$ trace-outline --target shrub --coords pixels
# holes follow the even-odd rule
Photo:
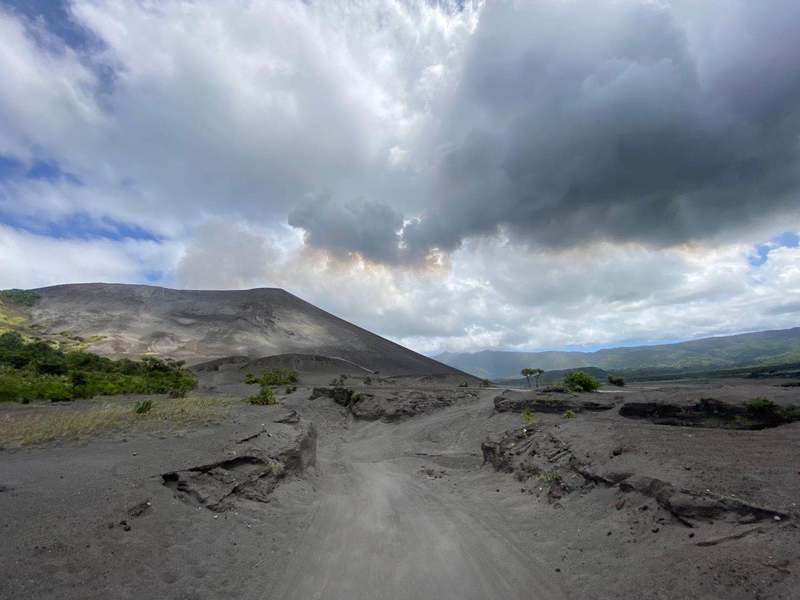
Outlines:
[[[372,380],[370,376],[366,376],[364,379],[363,383],[366,385],[370,385],[372,384]]]
[[[297,386],[287,386],[285,389],[285,393],[288,394],[294,393],[297,389]]]
[[[278,368],[269,370],[263,373],[261,377],[258,381],[261,385],[284,385],[293,384],[298,381],[298,376],[294,370]]]
[[[251,405],[273,405],[277,403],[273,390],[270,388],[262,385],[261,389],[258,394],[251,396],[248,400]]]
[[[491,383],[489,379],[484,378],[484,379],[481,380],[481,386],[484,387],[490,387]]]
[[[756,415],[775,414],[778,410],[778,406],[772,401],[766,398],[760,397],[748,401],[745,405],[746,409],[750,414]]]
[[[470,386],[469,385],[468,382],[464,381],[462,383],[458,384],[458,387],[462,387],[466,388]]]
[[[245,375],[244,383],[247,384],[255,384],[259,383],[259,380],[253,373],[249,372]]]
[[[563,414],[563,418],[571,419],[576,417],[576,413],[571,409],[567,409]]]
[[[153,403],[151,399],[145,399],[137,402],[134,408],[134,413],[141,415],[148,413],[153,408]]]
[[[619,376],[609,375],[608,378],[608,383],[612,385],[620,387],[624,387],[625,385],[625,381],[623,377]]]
[[[526,425],[530,425],[536,422],[537,418],[533,412],[529,407],[525,407],[522,411],[521,415],[523,423]]]
[[[593,392],[600,388],[600,384],[595,377],[581,371],[575,371],[568,374],[564,379],[564,384],[569,391],[576,392]]]
[[[541,474],[539,478],[549,483],[560,481],[562,478],[559,472],[555,470],[549,470],[551,471],[546,471]]]
[[[57,401],[91,397],[96,395],[176,393],[183,394],[196,386],[194,375],[183,367],[183,362],[148,357],[137,362],[129,359],[114,360],[84,351],[65,351],[40,340],[26,342],[18,333],[7,333],[0,336],[0,400],[43,399]]]
[[[785,419],[789,421],[795,421],[800,420],[800,406],[794,405],[788,405],[782,409],[782,413]]]
[[[1,301],[22,306],[31,307],[39,300],[40,296],[36,293],[31,291],[18,289],[7,289],[5,290],[0,290],[0,299]]]

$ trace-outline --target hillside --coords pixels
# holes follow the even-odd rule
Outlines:
[[[455,369],[380,337],[324,311],[281,289],[267,288],[236,291],[177,290],[143,285],[97,284],[60,285],[33,290],[20,301],[13,298],[0,298],[7,314],[14,316],[4,320],[6,326],[68,345],[78,345],[103,355],[117,357],[136,357],[149,354],[186,360],[190,364],[231,356],[261,357],[282,354],[311,354],[345,360],[385,375],[459,374]]]
[[[648,346],[605,349],[593,352],[564,352],[556,351],[534,352],[485,351],[473,353],[444,353],[435,357],[440,361],[480,377],[497,378],[517,378],[523,367],[536,367],[548,370],[556,370],[592,366],[607,370],[644,369],[674,369],[699,370],[800,362],[800,327],[784,330],[767,331],[729,336],[707,338],[679,343]]]

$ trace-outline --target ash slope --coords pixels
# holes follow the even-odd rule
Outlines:
[[[185,360],[191,364],[236,355],[254,358],[289,353],[321,355],[345,360],[387,375],[453,374],[472,379],[458,370],[421,355],[332,315],[281,289],[274,288],[228,291],[179,290],[141,285],[92,283],[59,285],[34,290],[41,297],[30,310],[31,325],[48,336],[77,335],[89,342],[91,350],[104,355],[136,357],[148,353]]]

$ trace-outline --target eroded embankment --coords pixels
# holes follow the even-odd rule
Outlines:
[[[775,427],[800,420],[800,408],[793,406],[781,407],[765,399],[757,399],[741,405],[735,405],[711,398],[703,398],[692,404],[679,404],[651,402],[632,402],[623,404],[618,412],[622,416],[634,419],[645,419],[656,424],[666,425],[756,430]]]
[[[536,483],[530,490],[537,490],[551,503],[561,503],[568,495],[578,492],[588,493],[597,486],[618,489],[621,495],[616,507],[618,511],[625,506],[625,495],[636,493],[655,500],[658,506],[674,518],[674,522],[690,528],[699,527],[702,523],[723,522],[733,525],[747,525],[755,523],[779,523],[790,517],[784,512],[748,503],[738,499],[714,494],[707,490],[703,491],[688,489],[635,470],[618,470],[603,464],[593,464],[586,456],[580,458],[569,442],[559,435],[558,426],[532,425],[512,429],[500,434],[491,435],[481,444],[485,464],[491,464],[495,470],[513,474],[522,483],[533,479]],[[624,449],[614,449],[614,456],[619,455]]]
[[[427,413],[456,404],[476,400],[478,396],[477,392],[466,390],[446,390],[378,389],[367,391],[357,391],[351,388],[339,386],[315,387],[309,399],[314,400],[323,397],[329,398],[344,408],[357,419],[368,420],[381,420],[392,422]]]
[[[223,453],[228,457],[216,461],[162,474],[163,484],[175,491],[176,497],[186,502],[218,512],[230,509],[242,501],[267,502],[272,492],[283,479],[291,475],[298,475],[316,463],[317,437],[315,426],[293,412],[271,425],[230,445]]]

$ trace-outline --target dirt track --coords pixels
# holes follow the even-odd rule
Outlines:
[[[297,558],[269,596],[274,599],[321,598],[333,600],[351,600],[384,598],[396,600],[427,598],[462,600],[501,598],[511,600],[531,598],[531,590],[536,590],[536,597],[545,600],[565,597],[544,577],[544,569],[516,546],[514,533],[492,505],[478,498],[436,494],[419,476],[418,461],[406,459],[374,460],[382,451],[383,438],[367,435],[363,439],[326,448],[320,460],[324,475],[314,515],[294,554]]]

